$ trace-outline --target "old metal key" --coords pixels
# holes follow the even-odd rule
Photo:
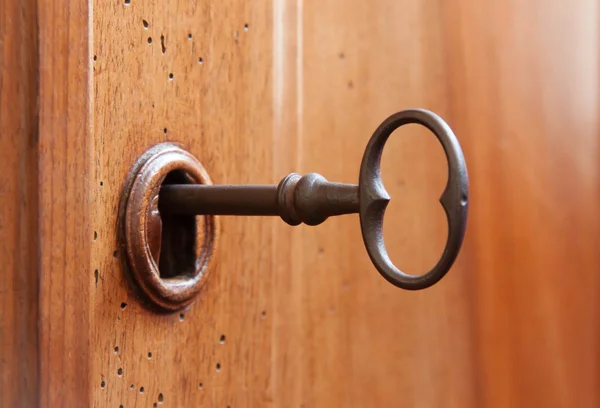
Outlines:
[[[460,145],[449,126],[438,115],[426,110],[412,109],[399,112],[389,117],[375,131],[366,148],[361,165],[358,185],[329,182],[321,175],[312,172],[304,176],[293,173],[283,178],[278,185],[227,185],[173,184],[165,185],[160,189],[159,204],[160,212],[185,215],[214,215],[279,216],[290,225],[306,224],[315,225],[322,223],[329,217],[344,214],[359,213],[363,239],[368,253],[374,265],[384,278],[396,286],[411,290],[427,288],[440,280],[451,267],[459,251],[465,232],[468,210],[468,178],[466,166]],[[408,275],[393,265],[387,253],[383,236],[383,219],[386,207],[390,198],[383,186],[380,174],[380,162],[385,143],[394,130],[403,125],[413,123],[423,125],[433,132],[442,145],[448,162],[449,175],[447,184],[440,201],[446,213],[449,228],[447,241],[441,257],[433,269],[421,276]]]

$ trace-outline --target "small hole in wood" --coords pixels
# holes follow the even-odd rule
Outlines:
[[[97,61],[97,55],[94,55],[93,57],[93,61]]]
[[[119,350],[119,348],[120,347],[116,346],[114,348],[114,353],[117,354],[118,354]]]
[[[184,321],[185,317],[185,316],[182,312],[179,317],[179,321],[182,322]]]
[[[128,6],[129,5],[131,4],[131,1],[129,0],[124,0],[124,4]]]
[[[153,408],[157,408],[158,406],[158,405],[155,401],[153,404]]]
[[[95,283],[96,287],[98,286],[99,276],[99,272],[97,268],[94,272],[95,278]]]
[[[164,401],[164,397],[162,393],[159,393],[158,398],[158,402],[161,403]]]
[[[191,40],[192,40],[192,35],[190,32],[188,35],[188,39]]]
[[[135,389],[134,384],[131,384],[130,386],[130,390],[134,390]]]
[[[126,302],[122,302],[120,306],[121,308],[121,310],[125,310],[126,306],[127,308],[127,304]]]
[[[168,130],[166,127],[163,129],[163,133],[166,134],[167,134]]]
[[[143,21],[143,25],[145,29],[148,29],[149,25],[148,21],[144,20]]]
[[[118,368],[117,372],[118,376],[122,376],[123,374],[123,370],[122,368]]]
[[[261,313],[261,317],[264,318],[266,318],[267,313],[264,309]]]
[[[117,258],[119,253],[118,252],[116,249],[113,253],[113,257]]]
[[[149,360],[152,359],[152,352],[148,352],[148,355],[147,356]]]
[[[224,334],[220,336],[220,344],[225,344],[226,340],[226,336]]]
[[[161,44],[162,54],[165,54],[166,52],[165,39],[164,35],[161,35]]]
[[[106,386],[106,382],[103,380],[102,379],[100,386],[101,384],[101,388],[104,389]]]
[[[97,231],[94,231],[93,234],[93,240],[96,241],[98,237],[98,235]]]
[[[118,406],[120,407],[118,408],[124,408],[123,404],[122,404]]]
[[[102,180],[101,182],[100,180],[100,186],[102,187],[104,185]]]
[[[200,382],[198,388],[201,389],[203,388],[203,384],[204,383]]]
[[[152,44],[152,37],[148,37],[147,41],[149,45]]]
[[[216,366],[216,371],[219,372],[220,372],[221,368],[221,364],[219,363],[217,363]]]
[[[247,25],[246,23],[244,26],[244,31],[248,31],[249,27],[248,23]]]
[[[144,392],[144,388],[142,385],[139,390],[140,394],[143,394]]]
[[[173,73],[169,73],[169,80],[173,80],[174,78],[174,74]]]
[[[203,59],[201,56],[198,60],[199,65],[200,64],[203,64]]]

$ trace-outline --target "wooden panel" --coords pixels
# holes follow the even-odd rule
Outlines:
[[[1,1],[0,21],[0,122],[2,129],[0,152],[2,171],[0,187],[0,230],[2,273],[0,281],[0,342],[0,406],[84,406],[90,402],[89,374],[88,283],[90,237],[89,232],[87,182],[91,158],[89,150],[92,141],[87,120],[90,113],[88,86],[88,11],[86,2],[30,2]]]
[[[380,0],[368,4],[306,1],[251,4],[235,0],[220,2],[92,2],[30,2],[0,1],[0,108],[2,177],[0,187],[0,257],[3,266],[0,284],[0,402],[2,406],[151,406],[160,402],[167,406],[545,406],[598,407],[597,252],[600,230],[595,208],[598,198],[599,9],[592,0],[569,4],[558,2],[395,2]],[[464,147],[472,180],[472,207],[466,245],[455,269],[435,288],[412,294],[392,288],[375,273],[362,249],[356,216],[332,220],[317,228],[292,228],[271,219],[224,219],[220,262],[199,301],[181,315],[154,315],[141,307],[127,286],[117,237],[117,203],[129,167],[145,148],[165,140],[181,142],[202,161],[216,182],[274,182],[289,171],[319,171],[332,180],[355,182],[364,143],[377,124],[392,111],[419,105],[439,112],[452,124]],[[445,226],[437,199],[446,175],[440,148],[425,131],[412,127],[395,134],[384,157],[384,180],[394,198],[385,230],[394,260],[413,273],[431,266],[441,249]]]
[[[93,141],[89,118],[91,113],[88,3],[83,1],[68,2],[58,0],[38,2],[39,48],[40,65],[39,86],[39,173],[37,177],[39,200],[39,228],[40,254],[27,254],[33,257],[39,256],[40,295],[39,300],[39,358],[41,406],[89,406],[91,394],[89,379],[90,367],[89,317],[90,311],[90,255],[92,236],[90,225],[90,172]]]
[[[292,232],[292,245],[283,257],[290,257],[289,270],[280,267],[279,273],[290,275],[293,282],[283,290],[277,285],[277,294],[283,307],[278,310],[279,331],[277,335],[279,359],[274,361],[278,385],[276,399],[283,406],[475,406],[474,382],[468,289],[462,255],[453,271],[439,285],[422,292],[405,292],[389,285],[374,269],[364,249],[357,215],[329,220],[317,228],[299,228]],[[293,75],[298,82],[295,111],[297,143],[294,157],[296,170],[303,172],[318,171],[330,180],[356,183],[362,154],[372,131],[390,114],[404,108],[421,106],[437,111],[451,121],[445,87],[442,82],[444,50],[439,25],[430,23],[441,18],[439,4],[428,2],[354,2],[351,8],[344,2],[321,2],[305,1],[295,9],[298,48]],[[415,125],[396,132],[388,143],[383,162],[384,182],[392,197],[385,223],[385,235],[392,258],[410,273],[421,273],[433,266],[443,247],[446,228],[442,209],[437,201],[444,187],[447,174],[444,156],[434,137]]]
[[[151,406],[162,401],[167,406],[262,406],[269,402],[272,315],[271,254],[273,247],[271,233],[275,220],[255,219],[223,219],[221,250],[218,264],[198,300],[182,314],[158,315],[143,308],[130,290],[123,269],[123,258],[119,250],[116,226],[120,194],[130,167],[141,153],[154,144],[164,141],[178,142],[199,158],[215,182],[270,182],[273,176],[272,121],[271,45],[273,40],[270,22],[272,10],[268,3],[255,4],[237,0],[208,2],[94,2],[94,129],[96,146],[92,182],[92,228],[98,235],[93,247],[92,264],[98,275],[90,275],[93,362],[91,372],[94,406]]]
[[[54,39],[41,45],[40,181],[41,325],[40,349],[42,402],[46,405],[83,406],[91,397],[95,406],[257,406],[598,406],[598,359],[596,251],[600,231],[594,206],[598,201],[598,6],[589,0],[568,6],[559,2],[417,2],[380,0],[369,3],[283,1],[252,3],[235,0],[205,2],[93,1],[93,49],[88,54],[84,3],[40,5],[40,30]],[[419,293],[402,292],[386,283],[372,268],[361,244],[357,217],[342,217],[317,228],[284,226],[280,221],[256,218],[224,219],[219,264],[198,301],[181,315],[156,315],[142,308],[127,285],[118,244],[117,207],[128,168],[147,147],[166,140],[180,142],[201,160],[216,183],[274,182],[290,171],[320,171],[330,180],[355,182],[364,145],[377,124],[393,111],[418,105],[440,112],[454,128],[465,150],[472,181],[472,210],[465,248],[454,270],[438,286]],[[412,126],[395,134],[384,159],[384,180],[394,199],[385,229],[393,259],[412,273],[431,267],[442,248],[446,226],[437,200],[446,176],[442,152],[428,133]],[[86,80],[88,62],[93,70],[93,104],[89,106]]]
[[[453,126],[465,150],[472,182],[471,213],[465,248],[452,272],[438,286],[420,293],[397,292],[374,275],[361,247],[357,224],[352,220],[333,220],[316,230],[303,229],[293,232],[293,293],[284,295],[295,302],[284,311],[295,317],[282,328],[280,355],[293,354],[276,366],[285,376],[279,390],[285,406],[304,403],[308,406],[598,406],[598,332],[593,324],[598,318],[597,272],[598,224],[595,206],[598,201],[598,7],[593,1],[567,5],[563,2],[494,2],[484,5],[471,2],[378,2],[350,7],[344,2],[304,2],[299,10],[301,45],[295,73],[299,83],[297,164],[304,171],[317,169],[330,179],[354,182],[365,138],[390,111],[418,105],[440,112]],[[384,178],[398,210],[407,211],[386,222],[386,237],[399,264],[416,273],[432,265],[440,251],[445,225],[435,198],[441,191],[445,176],[440,149],[418,129],[397,132],[407,140],[393,139],[384,161]],[[296,362],[293,372],[286,372],[289,358]]]
[[[599,63],[599,9],[596,1],[566,2],[496,2],[476,5],[466,1],[442,9],[448,20],[443,35],[449,49],[447,68],[453,124],[464,145],[472,177],[472,210],[464,259],[472,302],[475,366],[480,406],[596,407],[600,404],[597,385],[599,380],[599,339],[596,324],[599,318],[598,250],[600,246],[597,204],[599,199],[598,158],[600,68]]]
[[[38,295],[39,287],[37,254],[39,250],[37,231],[37,153],[38,130],[37,125],[38,69],[36,11],[34,1],[19,2],[2,0],[0,6],[0,88],[0,221],[0,406],[36,406],[39,396],[38,355]]]

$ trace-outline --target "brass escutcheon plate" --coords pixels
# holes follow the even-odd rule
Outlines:
[[[159,267],[159,260],[163,230],[161,217],[158,211],[158,197],[161,186],[168,175],[176,172],[184,176],[187,183],[212,184],[211,180],[201,163],[188,152],[176,145],[168,143],[161,143],[147,150],[136,162],[132,169],[122,196],[121,207],[122,233],[122,246],[126,256],[128,277],[136,290],[151,308],[169,312],[179,310],[189,305],[198,294],[208,277],[216,249],[219,234],[218,217],[208,215],[196,220],[195,249],[193,265],[180,271],[171,272],[168,277],[162,276]],[[194,219],[190,218],[190,223],[194,224]],[[191,248],[181,248],[182,252]],[[170,249],[178,252],[179,248]]]

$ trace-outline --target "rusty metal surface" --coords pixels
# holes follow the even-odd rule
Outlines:
[[[322,176],[316,173],[310,173],[304,176],[293,173],[287,176],[277,185],[166,185],[161,188],[159,199],[159,209],[163,214],[200,215],[244,215],[248,216],[265,215],[279,216],[290,225],[304,224],[317,226],[331,216],[359,213],[362,233],[366,249],[374,265],[384,278],[396,286],[404,289],[415,290],[426,288],[438,282],[450,269],[460,249],[465,233],[468,210],[468,177],[465,161],[458,141],[449,126],[437,115],[427,110],[412,109],[397,113],[389,117],[377,128],[366,147],[361,166],[358,185],[329,182]],[[380,173],[380,162],[385,143],[394,130],[401,126],[412,123],[423,125],[433,132],[442,145],[448,162],[448,181],[440,201],[446,213],[448,224],[448,237],[441,258],[431,270],[420,276],[408,275],[393,265],[387,253],[383,235],[383,217],[390,198],[383,185]]]

